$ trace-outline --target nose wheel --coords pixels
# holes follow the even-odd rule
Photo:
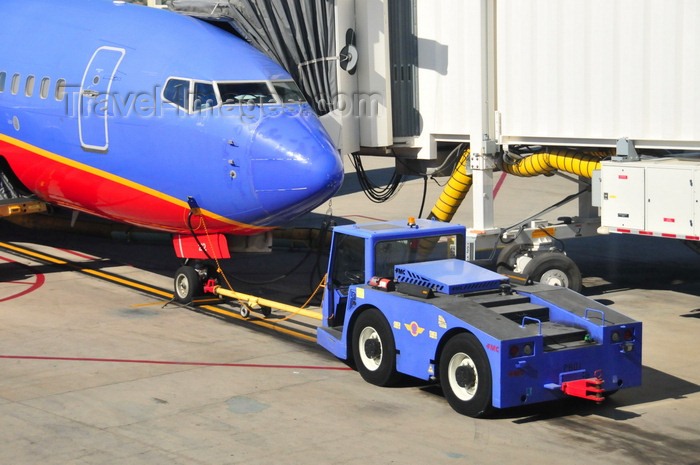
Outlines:
[[[174,300],[180,303],[189,304],[196,298],[204,295],[204,284],[207,280],[216,276],[216,271],[211,265],[205,265],[198,267],[187,265],[183,265],[176,271],[174,279]]]
[[[193,266],[181,266],[176,272],[174,280],[174,299],[178,302],[186,304],[191,303],[196,294],[201,295],[202,291],[197,289],[202,288],[201,278]]]

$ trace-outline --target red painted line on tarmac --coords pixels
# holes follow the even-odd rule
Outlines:
[[[111,363],[153,364],[166,365],[197,366],[227,367],[246,368],[261,368],[321,370],[352,371],[350,367],[334,367],[314,366],[292,365],[258,364],[232,363],[187,362],[173,361],[141,360],[119,359],[89,358],[57,357],[39,356],[0,355],[0,359],[29,360],[54,361],[100,362]]]
[[[34,291],[41,287],[45,282],[45,276],[41,273],[36,272],[30,267],[21,263],[12,260],[5,257],[0,257],[0,259],[6,262],[15,264],[26,268],[33,273],[35,277],[35,281],[32,283],[20,281],[10,281],[5,283],[14,284],[18,284],[30,286],[28,288],[15,294],[8,296],[9,297],[0,298],[0,302],[3,302],[15,299],[21,297]],[[0,283],[2,283],[1,279],[2,277],[0,275]]]

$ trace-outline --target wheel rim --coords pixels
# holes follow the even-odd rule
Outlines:
[[[557,269],[551,269],[543,273],[539,281],[543,283],[555,286],[565,287],[569,287],[569,280],[567,275],[564,271]]]
[[[454,355],[450,360],[448,370],[448,374],[449,384],[452,391],[461,401],[469,401],[475,397],[478,387],[479,379],[477,370],[473,360],[466,354],[461,352]]]
[[[361,332],[358,339],[358,344],[361,361],[366,368],[371,371],[376,371],[381,365],[383,352],[381,339],[375,329],[371,327],[366,327]]]
[[[178,274],[176,281],[176,290],[179,298],[183,298],[187,297],[190,287],[189,280],[185,274]]]

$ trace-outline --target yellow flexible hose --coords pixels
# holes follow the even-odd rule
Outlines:
[[[594,170],[600,169],[600,159],[611,154],[605,151],[598,151],[582,152],[564,148],[551,148],[546,151],[535,153],[525,157],[512,164],[503,163],[502,170],[510,174],[523,177],[531,177],[539,175],[551,175],[558,170],[584,177],[591,178]],[[467,162],[471,151],[467,149],[463,153],[445,188],[431,211],[429,218],[445,222],[450,222],[472,185],[472,177],[467,174]]]
[[[594,170],[600,169],[600,158],[607,156],[606,152],[580,152],[563,148],[558,149],[551,149],[548,151],[535,153],[520,160],[513,164],[503,164],[503,170],[511,174],[523,177],[530,177],[543,174],[546,175],[551,174],[557,170],[564,171],[576,175],[591,178]]]
[[[447,184],[432,210],[429,217],[443,222],[449,222],[453,217],[472,185],[472,176],[467,174],[467,162],[471,151],[467,148],[463,153]]]

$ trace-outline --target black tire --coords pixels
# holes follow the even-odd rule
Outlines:
[[[189,266],[182,266],[176,272],[174,280],[174,300],[181,303],[187,304],[192,302],[194,296],[201,295],[203,292],[203,286],[199,275],[193,267]]]
[[[260,312],[263,316],[265,318],[269,317],[272,313],[272,311],[271,307],[267,306],[261,306],[260,308]]]
[[[442,352],[440,358],[439,372],[441,386],[445,397],[452,408],[459,413],[472,417],[481,417],[486,415],[492,410],[492,382],[490,364],[484,350],[476,337],[468,333],[460,333],[449,339]]]
[[[557,286],[567,287],[577,292],[581,292],[582,286],[582,277],[580,271],[575,263],[572,259],[560,252],[545,252],[534,256],[532,260],[526,265],[523,271],[524,275],[529,277],[534,281]]]
[[[516,257],[523,253],[523,245],[518,243],[512,243],[503,248],[499,254],[496,263],[496,271],[501,274],[507,275],[514,270]]]
[[[353,329],[352,338],[352,351],[357,370],[366,382],[379,386],[389,386],[395,383],[399,376],[396,370],[396,353],[394,337],[391,328],[380,311],[375,308],[363,311],[358,317]]]

